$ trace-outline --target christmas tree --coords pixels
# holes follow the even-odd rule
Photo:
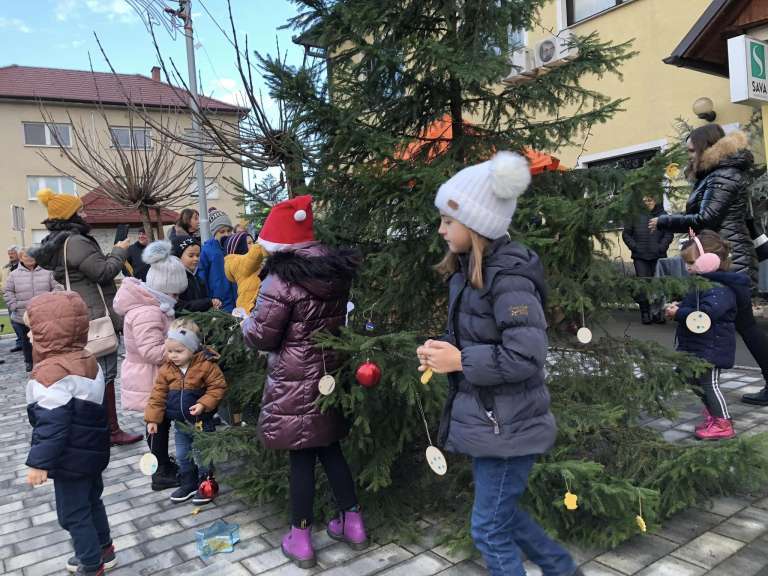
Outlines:
[[[316,153],[306,156],[307,191],[316,197],[318,235],[329,244],[359,246],[366,259],[353,289],[350,325],[341,335],[318,334],[318,345],[343,352],[346,361],[337,374],[337,391],[319,402],[344,410],[352,427],[344,448],[354,468],[365,510],[375,529],[393,525],[402,534],[420,514],[439,513],[446,531],[467,538],[472,475],[465,457],[449,456],[449,474],[440,478],[429,471],[424,458],[428,432],[434,438],[446,389],[444,378],[436,377],[426,385],[419,382],[415,347],[444,329],[446,286],[432,269],[445,250],[436,233],[438,216],[432,202],[438,186],[461,167],[487,159],[498,149],[555,151],[621,111],[622,103],[581,86],[584,76],[620,74],[621,63],[632,56],[630,44],[612,45],[593,35],[569,40],[579,56],[529,81],[507,86],[499,82],[508,73],[509,29],[532,29],[544,0],[427,0],[403,4],[366,0],[300,0],[301,14],[290,23],[326,49],[326,75],[263,58],[272,92],[314,138]],[[647,342],[598,338],[590,345],[578,344],[567,327],[598,322],[609,304],[629,304],[638,290],[684,292],[690,283],[675,280],[653,287],[626,277],[594,247],[605,243],[606,223],[625,220],[644,194],[662,195],[665,166],[676,159],[674,152],[659,155],[638,171],[602,170],[551,172],[536,176],[532,188],[522,197],[510,234],[540,252],[551,286],[548,310],[551,326],[550,386],[560,431],[556,447],[535,466],[525,504],[557,537],[589,544],[615,544],[640,531],[639,510],[648,527],[710,495],[742,489],[767,478],[761,438],[741,439],[712,446],[671,445],[637,423],[641,415],[672,416],[671,400],[686,389],[690,376],[703,368],[700,362]],[[198,439],[207,457],[240,463],[229,480],[252,499],[285,502],[287,457],[261,449],[254,424],[264,378],[263,358],[244,350],[236,321],[218,313],[205,319],[210,342],[221,350],[234,398],[244,406],[247,425]],[[357,384],[354,371],[368,359],[382,368],[382,381],[371,389]],[[568,510],[562,498],[566,491],[579,495],[578,510]]]

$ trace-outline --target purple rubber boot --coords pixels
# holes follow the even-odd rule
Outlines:
[[[282,541],[282,550],[285,556],[292,560],[299,568],[305,569],[314,567],[316,564],[316,558],[311,539],[311,528],[307,528],[303,529],[292,526],[289,533],[285,535]]]
[[[327,528],[327,532],[331,538],[348,543],[353,550],[362,550],[368,547],[368,540],[361,512],[350,512],[342,512],[340,516],[330,521]]]

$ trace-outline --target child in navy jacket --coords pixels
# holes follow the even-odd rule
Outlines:
[[[105,408],[103,404],[105,388],[104,376],[94,356],[84,348],[88,340],[89,316],[87,305],[76,292],[67,291],[42,294],[29,302],[25,319],[29,326],[33,349],[37,362],[27,386],[27,413],[33,429],[31,447],[26,463],[29,468],[27,479],[32,486],[45,483],[48,477],[53,478],[57,513],[60,526],[70,532],[76,555],[67,562],[67,569],[78,574],[99,576],[117,563],[106,513],[101,497],[103,486],[101,474],[109,462],[110,436]]]
[[[674,303],[667,307],[666,315],[678,322],[676,334],[677,350],[690,353],[710,363],[712,367],[696,378],[694,389],[703,401],[705,421],[696,428],[696,437],[703,440],[715,440],[731,438],[735,436],[725,397],[719,386],[720,370],[734,366],[736,341],[735,319],[738,307],[751,306],[750,283],[749,277],[743,273],[729,272],[728,245],[716,232],[705,230],[685,244],[681,253],[690,273],[700,275],[715,284],[712,288],[690,292],[681,303]],[[702,333],[693,332],[688,324],[689,317],[698,311],[704,312],[712,322],[710,328]],[[710,259],[709,267],[706,259]]]

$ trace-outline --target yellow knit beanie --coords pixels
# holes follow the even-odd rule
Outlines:
[[[52,220],[68,220],[80,210],[83,206],[82,201],[76,196],[65,194],[56,194],[49,188],[42,188],[37,193],[37,198],[43,206],[46,206],[48,211],[48,218]]]

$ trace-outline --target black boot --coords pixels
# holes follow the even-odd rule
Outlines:
[[[652,322],[650,313],[647,311],[642,311],[641,314],[641,320],[642,324],[647,325],[651,324]]]
[[[665,324],[666,320],[663,313],[661,312],[657,312],[659,313],[654,313],[652,316],[653,323],[658,324]]]
[[[167,462],[158,466],[158,470],[152,475],[152,480],[151,489],[154,491],[160,491],[180,486],[178,467],[174,460],[169,458]]]
[[[768,386],[756,393],[748,393],[743,395],[741,399],[742,402],[748,404],[762,406],[768,406]]]

